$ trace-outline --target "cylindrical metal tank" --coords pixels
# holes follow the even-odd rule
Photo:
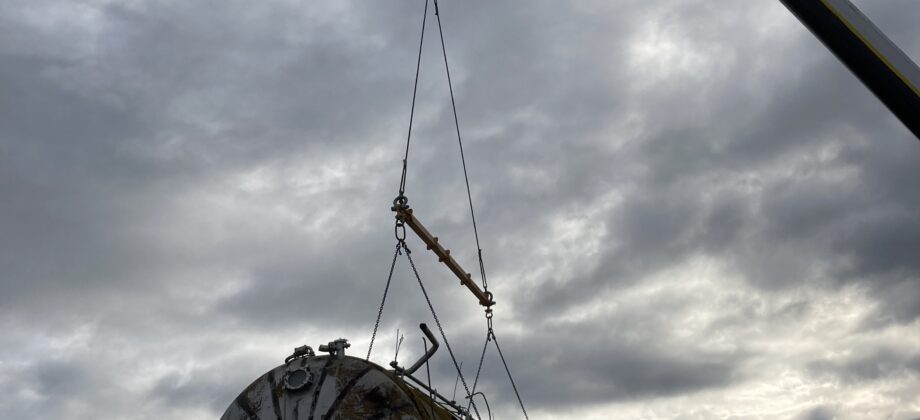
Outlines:
[[[260,419],[283,420],[334,419],[415,419],[423,420],[448,419],[459,419],[452,413],[436,403],[426,394],[409,385],[394,373],[368,361],[344,355],[344,348],[328,350],[327,345],[319,348],[329,351],[330,355],[315,356],[310,348],[304,347],[287,359],[285,364],[277,367],[255,380],[235,399],[222,416],[221,420],[245,420]]]

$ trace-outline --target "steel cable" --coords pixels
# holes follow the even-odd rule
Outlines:
[[[464,152],[459,124],[457,109],[453,90],[442,27],[439,11],[438,1],[434,0],[435,10],[435,14],[437,18],[439,34],[442,48],[442,53],[444,60],[453,114],[458,141],[461,160],[473,227],[475,240],[478,253],[478,259],[483,287],[484,289],[488,290],[488,284],[486,279],[477,225],[472,199],[467,167]]]
[[[473,385],[473,393],[469,388],[437,315],[411,256],[411,252],[403,239],[399,239],[393,260],[369,346],[367,359],[369,359],[381,318],[397,257],[400,252],[400,247],[404,250],[433,317],[466,393],[468,401],[467,412],[471,406],[478,416],[480,416],[473,397],[479,379],[489,341],[494,340],[501,359],[525,418],[529,419],[515,382],[491,326],[491,308],[486,308],[486,316],[489,322],[489,327]],[[433,0],[447,79],[465,184],[477,251],[478,261],[483,289],[488,294],[488,284],[485,271],[477,225],[463,146],[455,97],[453,90],[439,9],[438,0]],[[420,68],[427,18],[428,0],[426,0],[424,10],[410,114],[406,145],[399,188],[399,194],[394,202],[394,208],[398,205],[406,205],[405,189],[407,176],[408,157],[410,148]]]
[[[485,340],[474,380],[473,386],[471,390],[471,394],[475,395],[478,382],[483,364],[489,341],[491,336],[491,332],[487,332],[486,340]],[[468,410],[472,402],[472,398],[467,406]]]
[[[529,420],[529,416],[528,416],[512,375],[504,357],[494,332],[492,332],[492,340],[494,341],[496,349],[497,349],[507,374],[512,385],[512,387],[519,403],[525,418]]]
[[[469,181],[468,172],[463,148],[455,97],[453,92],[441,20],[439,10],[438,1],[434,0],[435,12],[437,19],[442,51],[448,83],[454,120],[457,136],[471,216],[478,256],[478,260],[479,264],[483,287],[488,294],[488,285],[482,257],[482,251],[480,243]],[[487,335],[474,384],[474,390],[478,380],[490,335],[495,342],[498,351],[507,374],[509,378],[525,418],[529,419],[525,408],[509,368],[502,353],[494,334],[490,324]],[[469,389],[466,390],[471,402],[473,401]],[[487,308],[487,319],[491,315]],[[476,408],[474,402],[472,407]],[[466,387],[465,380],[463,385]]]
[[[425,4],[423,18],[419,47],[415,80],[413,89],[412,102],[410,112],[410,118],[407,137],[406,146],[399,189],[399,197],[403,197],[405,192],[405,186],[407,174],[407,164],[413,123],[414,117],[414,113],[420,69],[420,64],[422,53],[425,29],[427,18],[428,0],[425,0]]]

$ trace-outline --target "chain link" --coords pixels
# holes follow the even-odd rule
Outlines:
[[[466,412],[472,407],[477,416],[481,418],[473,398],[480,375],[489,342],[494,341],[519,403],[526,419],[527,414],[511,373],[500,349],[493,328],[493,313],[491,307],[486,308],[487,333],[473,385],[473,393],[469,388],[454,354],[427,292],[411,257],[411,252],[406,243],[406,230],[404,221],[398,219],[393,230],[397,241],[396,248],[368,350],[367,359],[369,360],[390,285],[398,255],[404,250],[436,324],[466,392],[466,397],[469,401]],[[437,19],[438,31],[448,84],[460,155],[477,251],[478,261],[483,289],[490,302],[494,302],[492,293],[488,291],[488,286],[480,242],[462,141],[456,104],[451,79],[439,10],[438,1],[434,0],[435,15]],[[417,91],[429,0],[426,0],[423,16],[415,78],[405,152],[402,167],[398,196],[393,200],[393,211],[403,208],[408,208],[408,200],[405,195],[408,161]]]
[[[417,280],[438,329],[443,340],[463,385],[468,399],[471,395],[470,390],[460,368],[456,358],[448,341],[440,321],[422,281],[413,260],[411,256],[411,252],[405,242],[402,242],[401,244],[410,263],[410,265]],[[473,406],[475,410],[475,404]]]
[[[385,288],[384,292],[378,311],[377,317],[374,326],[366,358],[366,360],[369,360],[382,315],[393,274],[397,258],[400,253],[400,245],[404,243],[403,241],[398,241],[396,247]]]

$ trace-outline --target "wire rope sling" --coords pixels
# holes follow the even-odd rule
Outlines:
[[[493,327],[493,306],[495,302],[493,295],[489,290],[474,209],[455,98],[451,80],[438,1],[433,0],[434,14],[437,20],[440,43],[450,95],[451,103],[471,220],[476,246],[482,287],[474,281],[471,274],[465,271],[440,242],[418,219],[409,205],[406,193],[407,171],[422,54],[430,0],[426,0],[424,8],[407,136],[398,193],[392,204],[391,210],[395,213],[394,233],[396,237],[396,247],[368,348],[366,360],[370,358],[392,280],[395,266],[399,255],[406,256],[440,334],[441,339],[448,351],[459,380],[462,384],[467,402],[466,408],[458,407],[455,402],[442,397],[445,402],[467,416],[471,409],[481,418],[473,396],[479,395],[489,405],[484,394],[476,391],[484,359],[490,343],[494,344],[524,417],[529,419],[526,409],[499,343]],[[411,251],[406,242],[406,226],[415,233],[438,258],[460,281],[473,295],[484,308],[486,324],[486,335],[472,387],[468,384],[455,355],[411,255]],[[397,373],[403,375],[434,394],[434,390],[428,385],[411,375],[418,366],[408,369],[400,368],[395,361],[391,365]],[[436,339],[423,328],[429,338],[436,347]],[[426,349],[426,355],[433,352]]]

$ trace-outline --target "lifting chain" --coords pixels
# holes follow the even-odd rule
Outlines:
[[[397,258],[401,253],[401,247],[404,243],[404,241],[398,241],[396,246],[385,288],[374,326],[367,353],[366,360],[369,360],[382,315],[388,292],[392,279]]]
[[[425,287],[421,279],[413,260],[411,256],[411,252],[407,245],[403,241],[402,246],[425,299],[433,318],[455,367],[460,378],[467,395],[468,397],[470,394],[470,390],[460,368],[457,360],[447,339],[446,335]]]
[[[397,242],[385,288],[378,311],[367,353],[366,360],[369,360],[379,326],[392,278],[398,256],[402,254],[402,249],[405,248],[408,254],[408,249],[405,244],[406,234],[405,223],[401,220],[397,219],[394,226],[394,235]],[[393,209],[404,206],[408,206],[408,199],[401,193],[393,202]]]
[[[473,400],[488,346],[490,342],[494,343],[525,418],[529,418],[513,378],[498,343],[493,327],[493,311],[490,304],[494,304],[493,294],[488,290],[488,283],[485,270],[465,158],[459,122],[441,21],[438,0],[434,0],[434,11],[437,21],[438,30],[451,102],[460,155],[476,246],[483,291],[479,293],[480,302],[487,302],[485,312],[487,333],[472,389],[468,387],[461,368],[451,348],[431,301],[419,275],[406,242],[406,222],[398,217],[394,226],[394,234],[397,244],[383,296],[378,313],[371,339],[367,357],[369,359],[381,318],[397,257],[404,251],[442,337],[465,390],[468,400],[467,413],[471,405],[478,417],[479,413]],[[409,123],[398,194],[394,200],[391,210],[399,212],[409,209],[408,199],[405,195],[408,162],[422,53],[429,0],[425,0],[425,6],[423,15]],[[410,224],[411,228],[416,229],[415,224]],[[466,285],[472,290],[475,286]],[[484,300],[482,293],[489,298]]]

